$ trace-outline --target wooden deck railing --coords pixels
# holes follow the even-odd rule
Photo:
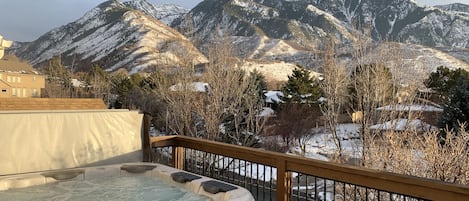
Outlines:
[[[151,137],[150,142],[152,148],[170,147],[170,156],[171,164],[176,168],[199,173],[195,168],[199,168],[201,172],[211,168],[202,164],[189,167],[189,163],[193,162],[196,157],[201,156],[199,152],[216,159],[224,156],[232,161],[244,161],[244,163],[262,164],[262,168],[271,167],[276,169],[275,182],[268,181],[263,183],[275,184],[271,200],[308,200],[308,189],[314,197],[312,200],[319,200],[321,195],[321,200],[469,200],[469,186],[453,184],[444,182],[397,174],[321,161],[284,154],[199,139],[182,136]],[[308,182],[308,176],[314,177],[314,190],[307,188],[302,190],[298,187],[297,193],[307,195],[293,198],[292,194],[295,189],[292,185],[292,173],[299,175],[306,175],[306,185],[313,182]],[[246,180],[246,175],[238,175],[249,171],[241,171],[241,167],[231,167],[225,164],[224,158],[222,168],[229,170],[232,177],[222,177],[236,184],[244,179],[236,179],[241,176]],[[323,188],[318,188],[317,182],[324,182]],[[252,184],[258,187],[266,184],[261,184],[257,181]],[[249,177],[258,179],[260,176],[247,175]],[[328,199],[325,194],[332,194]],[[338,197],[338,191],[343,192]],[[385,193],[387,198],[383,199]],[[318,192],[320,190],[325,193]]]

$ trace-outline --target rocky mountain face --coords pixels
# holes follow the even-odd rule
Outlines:
[[[171,4],[154,5],[145,0],[134,0],[123,3],[127,6],[136,10],[138,10],[154,18],[159,20],[167,25],[168,25],[172,24],[174,20],[189,12],[189,10],[177,5]]]
[[[318,70],[319,60],[326,45],[333,39],[342,54],[347,55],[354,42],[359,38],[377,41],[388,40],[417,45],[403,47],[431,47],[448,56],[443,56],[434,64],[447,63],[457,66],[461,63],[452,61],[457,58],[465,63],[469,62],[469,5],[455,4],[433,7],[420,7],[412,0],[205,0],[190,11],[175,5],[153,5],[145,0],[133,0],[123,3],[117,0],[109,0],[94,8],[77,21],[52,30],[31,43],[15,45],[14,51],[22,58],[28,60],[35,65],[41,64],[54,56],[60,55],[67,60],[77,62],[75,66],[88,66],[93,62],[109,70],[125,68],[132,72],[157,69],[156,67],[203,63],[206,59],[198,50],[207,53],[207,49],[213,41],[226,40],[233,44],[235,54],[243,59],[269,61],[281,61],[299,64]],[[440,61],[451,56],[452,62]],[[415,51],[426,54],[432,51]]]
[[[463,5],[455,5],[443,7],[421,7],[411,0],[205,0],[188,13],[185,18],[174,21],[172,26],[179,30],[189,30],[190,36],[196,36],[202,43],[222,38],[221,34],[232,37],[236,47],[241,47],[238,55],[252,59],[282,60],[294,62],[309,66],[314,66],[317,54],[332,35],[336,39],[336,43],[344,50],[352,44],[358,37],[369,36],[376,41],[389,40],[433,47],[469,48],[469,19]],[[222,33],[217,36],[213,33]]]
[[[461,12],[469,13],[469,5],[467,5],[459,3],[452,3],[454,4],[442,5],[434,6],[436,7],[446,11],[450,11]]]
[[[250,59],[271,60],[280,60],[308,65],[315,61],[315,54],[310,51],[320,49],[323,41],[327,41],[332,34],[342,45],[348,44],[356,38],[352,28],[329,13],[323,11],[306,1],[250,0],[205,0],[189,12],[185,17],[175,21],[172,26],[180,30],[185,30],[202,42],[202,46],[210,41],[219,40],[228,36],[235,44],[239,56]]]
[[[379,40],[387,39],[401,41],[430,46],[444,46],[469,48],[469,21],[468,14],[469,6],[462,4],[453,4],[435,7],[422,7],[410,0],[221,0],[205,0],[190,12],[195,29],[203,38],[207,38],[207,28],[212,30],[216,27],[222,27],[226,29],[226,33],[231,35],[248,36],[255,34],[261,34],[271,38],[287,40],[292,40],[304,45],[314,43],[322,37],[329,35],[335,35],[343,44],[353,39],[352,27],[360,29],[369,29],[374,39]]]
[[[125,3],[115,0],[111,0],[103,3],[86,13],[83,17],[76,21],[54,29],[50,31],[31,43],[21,45],[14,52],[21,57],[29,61],[36,66],[56,56],[61,56],[67,65],[72,65],[78,68],[89,68],[91,63],[98,64],[103,68],[111,71],[121,68],[125,68],[131,72],[137,72],[169,66],[187,65],[189,63],[199,64],[205,62],[206,58],[197,50],[187,38],[155,18],[159,16],[168,20],[178,14],[161,14],[154,6],[143,0]]]
[[[310,0],[311,3],[320,9],[328,12],[342,21],[346,22],[351,26],[361,26],[364,28],[371,28],[373,38],[380,40],[387,39],[409,43],[418,44],[433,47],[452,47],[469,48],[469,15],[466,13],[468,6],[461,4],[452,4],[444,6],[434,7],[424,7],[418,6],[413,0]]]

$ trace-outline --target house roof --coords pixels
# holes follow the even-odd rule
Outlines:
[[[398,104],[394,105],[389,105],[378,108],[376,109],[379,111],[399,111],[408,112],[412,111],[429,112],[443,112],[443,109],[434,106],[428,105],[417,105],[419,104],[407,105]]]
[[[370,129],[381,130],[385,130],[404,131],[416,131],[420,132],[427,131],[434,129],[436,129],[435,127],[420,120],[416,119],[393,119],[395,120],[388,121],[381,124],[377,124],[370,127]]]
[[[267,91],[267,92],[263,94],[266,96],[265,102],[268,103],[280,103],[282,102],[281,97],[285,96],[284,95],[283,92],[279,91]]]
[[[169,89],[172,91],[181,91],[188,90],[194,92],[209,92],[209,88],[210,88],[208,83],[200,82],[193,82],[185,85],[181,83],[175,84],[177,85],[172,85]]]
[[[88,110],[107,109],[106,105],[102,99],[80,99],[58,98],[0,98],[0,111],[11,110]]]
[[[37,73],[33,67],[28,63],[20,60],[19,58],[13,55],[7,55],[1,59],[0,60],[0,71],[20,72],[27,73],[33,73],[37,74]]]

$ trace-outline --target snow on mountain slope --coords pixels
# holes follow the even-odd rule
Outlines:
[[[354,41],[356,40],[355,36],[354,36],[344,27],[346,26],[344,22],[342,22],[332,15],[312,5],[308,5],[306,9],[311,12],[315,13],[315,15],[322,16],[327,19],[337,32],[341,34],[340,35],[344,36],[346,39]]]
[[[469,13],[469,5],[458,3],[455,3],[446,5],[442,5],[434,6],[443,10],[449,11],[462,12]]]
[[[469,22],[468,17],[469,6],[462,4],[452,4],[443,6],[429,7],[418,6],[414,0],[388,0],[384,1],[368,0],[311,0],[310,2],[317,8],[326,12],[351,26],[360,26],[370,29],[372,37],[376,40],[404,41],[410,43],[429,46],[430,47],[446,47],[469,48],[468,42]]]
[[[424,81],[428,77],[430,73],[436,71],[439,66],[445,66],[451,69],[461,68],[469,71],[469,64],[439,50],[419,45],[398,43],[386,43],[388,44],[383,44],[376,48],[367,55],[367,59],[372,62],[382,62],[391,69],[393,76],[401,82],[409,84],[411,83],[419,85],[423,85]]]
[[[175,21],[174,25],[179,30],[191,30],[187,35],[196,35],[199,42],[203,45],[221,36],[228,36],[238,48],[238,55],[243,58],[260,60],[281,61],[300,64],[319,71],[321,51],[333,37],[342,55],[349,55],[354,43],[358,37],[374,39],[377,43],[385,40],[398,41],[442,49],[463,49],[457,52],[449,51],[460,59],[469,47],[469,21],[468,14],[461,11],[465,6],[452,6],[445,9],[418,6],[414,0],[390,0],[384,1],[364,0],[205,0],[188,13],[186,17],[191,23],[183,23],[181,19]],[[464,68],[464,62],[455,62],[454,57],[438,57],[438,62],[422,54],[422,58],[427,58],[432,61],[423,63],[444,63],[452,66],[459,65]],[[185,28],[185,24],[191,24],[192,29]],[[414,51],[415,54],[423,52]]]
[[[423,63],[422,67],[428,67],[432,71],[436,71],[437,67],[440,66],[445,66],[452,69],[461,68],[467,71],[469,71],[469,63],[462,61],[459,59],[445,52],[432,48],[431,48],[418,45],[407,44],[409,45],[404,45],[406,46],[410,49],[412,49],[419,52],[421,54],[414,54],[418,56],[414,60],[418,63]]]
[[[123,3],[127,6],[140,11],[157,19],[161,21],[167,25],[171,25],[174,20],[180,17],[189,12],[189,10],[177,5],[172,4],[168,4],[154,5],[145,0],[134,0]]]
[[[76,59],[76,66],[86,69],[90,63],[96,63],[108,70],[116,70],[124,67],[132,73],[145,70],[154,70],[158,67],[166,67],[204,63],[206,59],[183,35],[150,16],[127,6],[119,1],[111,0],[105,2],[88,12],[79,20],[52,30],[34,41],[16,50],[16,54],[23,58],[28,60],[34,65],[41,64],[54,56],[61,55],[62,60]],[[143,0],[137,0],[142,4]]]
[[[264,62],[256,60],[251,60],[243,63],[240,67],[244,70],[248,72],[256,71],[260,73],[265,76],[266,80],[271,81],[277,81],[284,82],[288,81],[288,76],[292,75],[293,70],[298,67],[295,64],[282,62],[274,62],[276,61],[270,62]],[[323,75],[319,73],[314,71],[310,71],[312,77],[319,78]]]
[[[316,63],[313,51],[320,49],[324,41],[328,41],[328,37],[333,36],[337,38],[337,42],[341,44],[348,44],[355,39],[349,27],[345,27],[343,22],[313,6],[306,1],[281,1],[267,0],[263,1],[257,0],[204,0],[186,15],[184,19],[176,20],[173,25],[179,30],[187,30],[191,32],[183,34],[198,36],[194,40],[200,41],[203,47],[224,35],[231,38],[239,49],[238,56],[245,58],[273,60],[282,60],[288,62],[294,62],[306,66],[312,66]]]
[[[314,65],[317,60],[317,56],[314,52],[305,50],[301,47],[295,46],[283,40],[279,39],[274,39],[264,36],[255,35],[257,36],[245,37],[236,36],[228,38],[233,42],[233,48],[235,56],[246,59],[258,60],[271,61],[283,61],[288,63],[299,64],[310,69],[317,70],[315,65]]]
[[[465,67],[469,58],[467,54],[469,46],[469,14],[463,11],[468,7],[463,5],[440,7],[420,7],[412,0],[402,0],[377,1],[369,0],[204,0],[187,14],[187,10],[173,5],[153,5],[145,0],[134,0],[123,3],[117,0],[111,0],[105,2],[87,13],[77,21],[52,30],[34,42],[20,45],[16,50],[20,57],[29,60],[36,65],[40,64],[55,56],[60,55],[68,61],[77,59],[79,67],[85,68],[94,62],[109,70],[115,70],[124,67],[133,72],[169,66],[185,65],[192,62],[198,64],[206,60],[184,36],[155,19],[160,19],[186,34],[199,45],[198,49],[206,51],[208,46],[218,39],[222,38],[232,41],[235,55],[243,59],[260,60],[298,64],[314,70],[320,71],[322,52],[331,38],[335,39],[340,55],[351,55],[350,51],[358,37],[366,37],[367,28],[375,42],[387,38],[423,46],[412,46],[417,49],[411,54],[423,54],[418,57],[420,63],[429,64],[428,69],[432,69],[435,64],[444,64],[450,67]],[[466,62],[462,62],[440,51],[434,50],[419,51],[424,47],[435,47],[449,53]],[[429,53],[437,54],[433,58]]]
[[[446,11],[436,8],[427,8],[428,14],[417,23],[411,24],[405,27],[400,35],[403,40],[409,43],[422,44],[433,47],[446,47],[465,48],[469,48],[469,13]]]

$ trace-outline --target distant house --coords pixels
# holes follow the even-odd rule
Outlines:
[[[437,125],[437,123],[440,117],[444,110],[436,105],[431,105],[409,104],[397,104],[395,105],[389,105],[378,108],[376,109],[379,111],[384,112],[382,111],[391,112],[396,112],[400,114],[400,118],[408,119],[412,119],[417,118],[428,124],[433,125]]]
[[[172,91],[187,91],[205,93],[209,93],[210,91],[210,87],[208,83],[200,82],[190,82],[192,83],[184,84],[179,83],[175,85],[172,85],[169,89]]]
[[[45,80],[44,76],[35,71],[30,64],[19,60],[16,56],[8,55],[3,58],[0,58],[0,97],[5,98],[11,98],[16,97],[20,98],[33,97],[41,97],[41,89],[45,88]]]
[[[382,123],[383,124],[377,124],[370,127],[370,129],[374,130],[387,131],[394,131],[398,132],[411,131],[415,131],[419,133],[438,129],[436,127],[426,123],[418,119],[404,119],[400,118],[402,119],[396,119]]]
[[[282,99],[284,95],[283,92],[279,91],[268,91],[264,93],[265,98],[265,102],[267,105],[270,104],[276,104],[284,102],[282,100]]]

